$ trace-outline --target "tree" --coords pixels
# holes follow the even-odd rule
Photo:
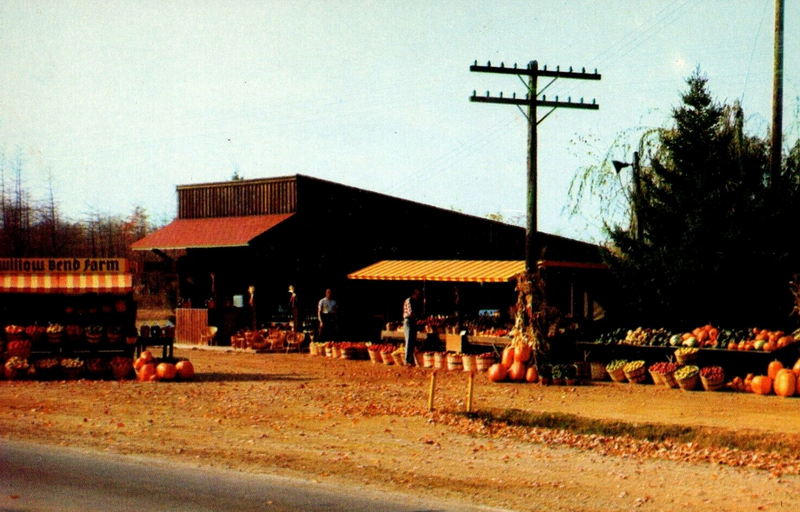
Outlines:
[[[729,325],[752,325],[785,320],[790,308],[788,282],[792,262],[797,253],[791,241],[793,233],[786,222],[791,219],[798,197],[797,160],[787,159],[783,174],[773,182],[769,181],[768,146],[765,140],[744,134],[742,110],[738,104],[729,106],[716,103],[707,89],[707,79],[696,71],[687,81],[688,89],[682,96],[682,104],[672,111],[673,126],[657,130],[652,139],[643,139],[640,146],[646,154],[639,173],[640,185],[638,194],[629,194],[630,203],[642,231],[641,239],[630,226],[618,224],[606,227],[612,243],[606,259],[621,286],[619,310],[626,312],[629,322],[686,325],[713,322]]]

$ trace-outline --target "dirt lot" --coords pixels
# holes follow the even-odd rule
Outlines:
[[[454,413],[463,410],[467,378],[464,373],[439,373],[435,413],[426,412],[429,370],[389,367],[362,361],[334,360],[297,354],[264,354],[179,350],[175,354],[191,358],[200,374],[194,382],[158,383],[91,381],[49,382],[0,382],[0,435],[7,438],[172,459],[237,470],[299,476],[316,481],[403,491],[515,510],[703,510],[788,510],[800,488],[800,458],[671,443],[655,443],[550,430],[490,425]],[[702,426],[722,431],[752,431],[780,442],[800,436],[800,400],[730,393],[683,392],[647,386],[605,384],[570,388],[489,383],[483,375],[476,377],[475,409],[510,408],[573,413],[592,418]]]

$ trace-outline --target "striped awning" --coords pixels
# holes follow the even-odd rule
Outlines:
[[[126,293],[132,291],[132,273],[57,273],[25,274],[5,273],[0,275],[0,293],[54,293],[77,294],[93,292],[98,293]]]
[[[509,282],[518,274],[525,270],[525,262],[520,260],[505,261],[501,260],[384,260],[347,275],[351,279],[379,280],[437,281],[458,282]]]

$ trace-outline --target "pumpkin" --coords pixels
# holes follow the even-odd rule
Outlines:
[[[178,377],[182,379],[193,379],[195,372],[192,363],[188,360],[181,360],[175,365]]]
[[[520,382],[524,380],[526,375],[526,366],[523,362],[515,361],[508,369],[507,375],[509,379],[516,382]]]
[[[148,363],[146,361],[140,357],[135,360],[133,364],[134,370],[138,373],[142,366]]]
[[[793,371],[788,369],[783,369],[778,372],[774,381],[774,390],[776,395],[784,397],[792,396],[795,395],[797,379]]]
[[[527,363],[531,357],[532,353],[531,346],[527,344],[523,344],[516,347],[514,351],[514,361],[517,362]]]
[[[506,379],[507,375],[507,371],[505,366],[501,363],[495,363],[488,369],[487,376],[491,382],[500,382]]]
[[[156,373],[159,379],[166,380],[170,380],[174,379],[177,374],[177,370],[174,364],[162,362],[157,365],[156,369]]]
[[[535,366],[530,366],[527,370],[525,376],[525,381],[529,383],[536,383],[539,379],[539,377],[537,369]]]
[[[737,342],[733,341],[730,341],[728,344],[727,349],[730,350],[738,350],[738,346]]]
[[[144,350],[139,357],[145,361],[147,363],[152,362],[154,359],[153,354],[148,350]]]
[[[752,385],[752,381],[754,377],[754,374],[750,373],[748,373],[745,378],[744,381],[744,391],[749,392],[753,392]]]
[[[772,384],[773,380],[768,376],[762,375],[758,375],[753,378],[751,382],[751,386],[754,393],[761,395],[769,395],[772,391]]]
[[[769,378],[774,380],[778,372],[784,368],[783,364],[779,360],[774,360],[769,363],[767,370],[767,374]]]
[[[792,370],[796,375],[800,375],[800,357],[795,363],[793,367],[792,366]]]
[[[501,360],[501,364],[507,369],[513,364],[514,360],[514,356],[515,350],[513,346],[509,345],[503,351]]]
[[[157,377],[156,369],[156,365],[152,363],[147,363],[142,365],[139,371],[137,371],[137,379],[141,382],[145,382],[152,381],[152,377]]]

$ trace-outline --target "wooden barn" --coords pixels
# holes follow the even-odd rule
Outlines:
[[[382,260],[521,260],[524,256],[524,228],[401,199],[302,175],[282,177],[177,186],[178,216],[173,222],[132,245],[135,250],[151,250],[174,262],[179,278],[179,322],[181,309],[208,309],[209,324],[220,326],[223,342],[231,329],[288,319],[289,284],[295,287],[304,319],[312,320],[317,302],[327,288],[332,288],[340,304],[343,327],[357,333],[367,317],[377,317],[398,298],[384,294],[381,289],[347,279],[348,274]],[[599,254],[596,246],[542,233],[547,259],[598,262]]]

